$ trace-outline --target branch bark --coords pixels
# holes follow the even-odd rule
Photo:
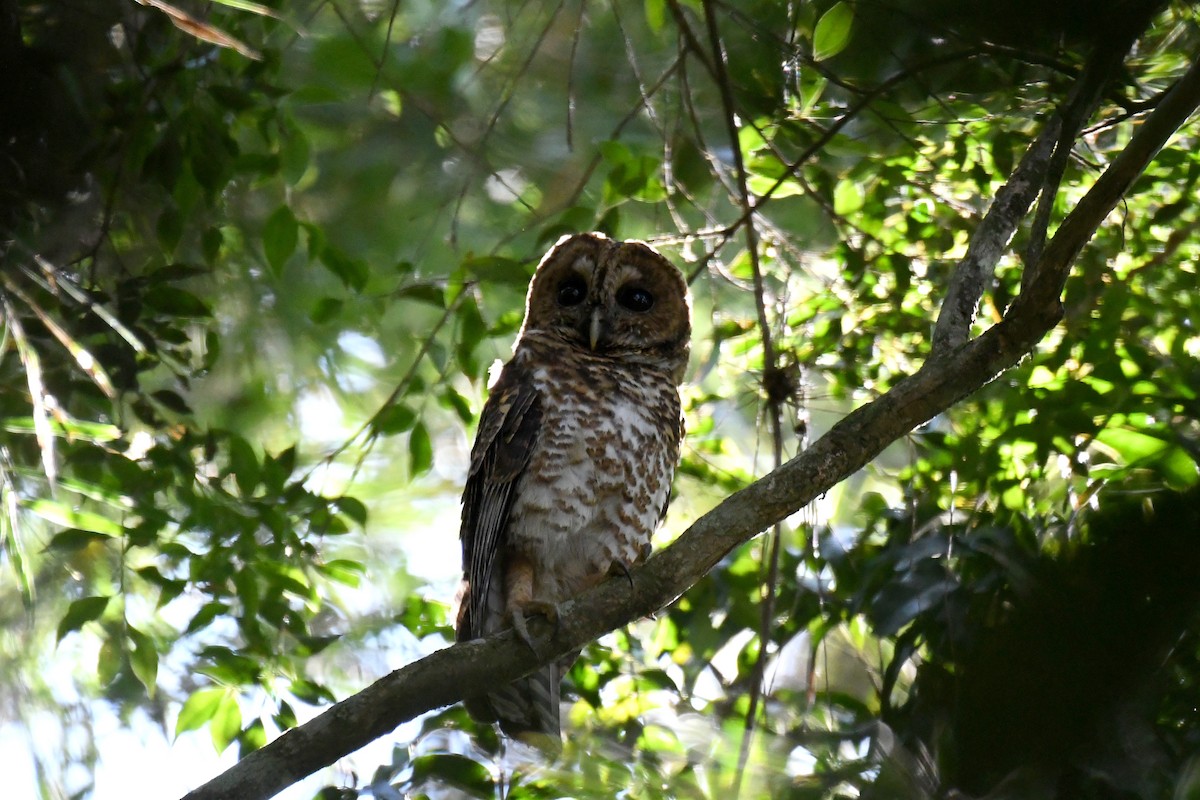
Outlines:
[[[221,775],[186,796],[186,800],[262,800],[422,713],[457,701],[487,686],[510,681],[635,619],[657,611],[683,593],[733,549],[803,506],[867,464],[886,446],[985,385],[1021,359],[1057,324],[1062,314],[1060,298],[1070,267],[1081,249],[1166,141],[1200,105],[1200,64],[1193,64],[1134,135],[1130,142],[1059,227],[1036,266],[1034,278],[1013,303],[1003,319],[981,335],[933,359],[880,398],[852,412],[804,452],[751,485],[730,496],[629,576],[611,580],[562,605],[557,629],[535,619],[530,624],[543,649],[537,657],[508,630],[485,640],[456,644],[403,667],[248,756]]]
[[[938,359],[964,344],[968,339],[980,300],[1004,251],[1039,192],[1061,129],[1061,119],[1056,115],[1050,118],[1037,138],[1032,142],[1006,184],[997,192],[996,197],[973,234],[966,253],[954,270],[932,337],[931,358]]]

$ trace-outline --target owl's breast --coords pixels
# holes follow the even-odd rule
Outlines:
[[[643,558],[668,498],[679,446],[679,399],[670,377],[658,372],[608,368],[597,358],[581,364],[562,362],[534,368],[533,375],[542,406],[542,428],[517,490],[508,531],[508,542],[533,560],[544,579],[536,594],[548,600],[565,599],[602,579],[615,560],[632,565]]]

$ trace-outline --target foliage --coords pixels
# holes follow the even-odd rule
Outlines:
[[[1042,200],[1057,225],[1197,51],[1190,5],[1097,3],[1086,23],[1014,0],[985,15],[975,3],[855,2],[374,3],[105,3],[0,4],[18,23],[0,115],[0,301],[5,330],[0,355],[0,546],[5,704],[28,716],[63,703],[41,675],[51,659],[71,659],[82,715],[101,697],[128,715],[145,708],[173,735],[206,728],[218,749],[252,750],[297,721],[298,712],[361,687],[364,652],[408,659],[445,643],[455,564],[427,563],[454,550],[454,501],[491,361],[507,356],[534,261],[563,232],[592,229],[652,241],[690,275],[697,331],[684,399],[689,433],[663,540],[923,363],[948,279],[996,192],[1089,61],[1142,11],[1156,11],[1077,143],[1057,195]],[[670,608],[588,648],[568,678],[570,742],[554,766],[515,753],[456,706],[425,718],[373,777],[345,791],[523,797],[714,797],[738,785],[744,797],[928,796],[955,787],[981,794],[1004,781],[1044,780],[1020,759],[971,762],[963,686],[988,697],[981,661],[1021,658],[987,649],[1056,601],[1046,587],[1060,581],[1089,598],[1108,583],[1113,524],[1156,531],[1164,524],[1140,505],[1195,518],[1197,477],[1200,341],[1196,333],[1197,131],[1186,126],[1082,254],[1064,292],[1065,320],[1027,361],[913,434],[809,510],[733,554]],[[1125,745],[1107,749],[1083,734],[1063,759],[1071,786],[1149,796],[1195,791],[1198,726],[1186,697],[1200,674],[1194,597],[1166,597],[1172,627],[1141,643],[1162,667],[1133,664],[1097,726]],[[1038,235],[1032,218],[1019,231],[982,304],[980,327],[1007,309]],[[1183,565],[1148,557],[1142,575],[1147,598],[1188,570]],[[1053,701],[1018,683],[1005,689],[1033,704],[1032,726],[1056,720]],[[1101,603],[1038,635],[1121,619]],[[1013,34],[1024,13],[1037,35]]]

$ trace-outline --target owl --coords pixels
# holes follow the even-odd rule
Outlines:
[[[625,574],[649,555],[651,537],[666,510],[683,430],[678,390],[688,359],[691,327],[687,285],[680,271],[647,244],[590,233],[564,237],[541,260],[529,287],[524,321],[511,359],[502,369],[482,412],[462,500],[461,546],[464,573],[456,630],[458,641],[480,638],[511,626],[532,647],[525,621],[530,613],[556,619],[556,606],[613,575]],[[504,734],[547,749],[561,747],[559,714],[560,676],[578,656],[577,652],[511,684],[467,700],[467,709],[478,721],[498,722]]]

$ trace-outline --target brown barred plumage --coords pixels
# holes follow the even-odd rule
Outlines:
[[[555,605],[599,583],[614,571],[641,563],[650,551],[650,538],[666,509],[683,431],[677,386],[682,379],[689,352],[690,320],[686,282],[673,265],[644,243],[614,241],[597,233],[563,237],[540,262],[530,286],[524,324],[511,360],[505,365],[482,413],[464,494],[461,532],[464,584],[457,626],[458,640],[479,638],[513,625],[523,634],[525,613],[552,613]],[[467,702],[468,711],[482,721],[498,721],[504,733],[546,747],[559,747],[559,680],[574,656],[509,685]]]

